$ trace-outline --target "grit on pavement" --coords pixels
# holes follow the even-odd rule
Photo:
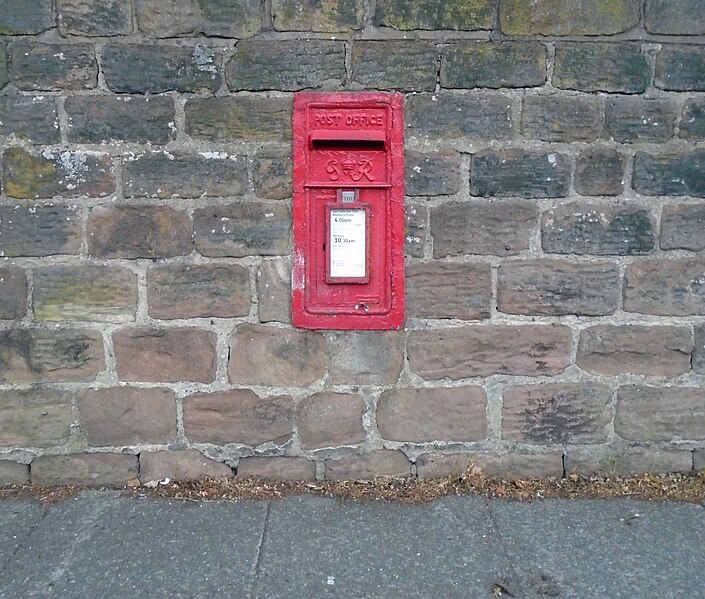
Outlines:
[[[705,598],[705,509],[701,504],[625,500],[539,500],[528,502],[455,495],[420,504],[303,496],[294,496],[272,501],[204,502],[127,497],[118,491],[89,491],[46,507],[31,499],[0,501],[0,598],[60,597],[64,599],[217,598],[512,598],[638,599]]]

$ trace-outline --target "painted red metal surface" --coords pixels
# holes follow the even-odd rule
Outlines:
[[[293,227],[292,322],[296,327],[314,329],[365,330],[399,329],[404,321],[404,237],[405,229],[404,196],[403,103],[402,94],[375,92],[347,93],[300,92],[295,95],[293,122]],[[332,236],[331,214],[356,217],[348,220],[366,224],[363,236],[343,228],[342,237]],[[364,247],[365,254],[364,267],[357,260],[357,269],[345,262],[360,254],[354,249]],[[365,214],[347,213],[346,210],[363,210]],[[339,266],[334,271],[332,260]]]

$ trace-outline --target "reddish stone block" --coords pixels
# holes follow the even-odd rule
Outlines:
[[[234,383],[279,386],[283,387],[308,385],[323,377],[325,370],[325,341],[320,333],[309,331],[301,331],[269,326],[245,324],[237,328],[231,338],[231,349],[228,370],[230,381]]]
[[[413,264],[406,267],[406,292],[409,317],[441,319],[446,318],[455,318],[468,320],[489,318],[491,289],[490,282],[490,266],[486,264],[465,264],[438,262]]]
[[[192,328],[160,328],[141,327],[117,330],[113,335],[113,340],[118,378],[123,381],[164,382],[193,381],[207,383],[214,380],[216,371],[216,336],[213,332]]]
[[[48,447],[62,445],[70,439],[72,416],[71,412],[72,402],[72,392],[40,387],[24,390],[0,390],[0,446],[9,447]]]
[[[383,438],[390,440],[408,442],[457,441],[471,442],[484,440],[487,435],[486,397],[484,389],[478,386],[466,386],[449,388],[395,389],[383,393],[378,401],[376,417],[378,427]]]
[[[364,442],[366,438],[366,434],[362,424],[362,417],[365,411],[365,404],[361,396],[350,394],[327,392],[321,392],[308,397],[302,400],[297,407],[297,422],[300,436],[303,447],[307,449],[316,449],[326,447],[337,447],[345,445],[352,445]]]
[[[81,454],[39,456],[31,462],[31,480],[33,484],[44,485],[124,485],[129,481],[138,478],[138,457],[133,455],[102,453],[85,453]]]
[[[6,460],[0,460],[0,485],[21,484],[28,482],[30,477],[29,470],[29,465]]]
[[[77,403],[81,428],[90,446],[125,446],[150,443],[163,444],[174,442],[176,438],[176,403],[174,392],[168,389],[154,388],[119,387],[104,389],[89,389],[77,393]]]
[[[671,441],[675,439],[700,441],[705,440],[705,394],[701,387],[672,387],[624,386],[618,390],[614,426],[616,434],[625,439],[640,441]]]
[[[411,370],[426,380],[449,378],[454,380],[474,376],[489,376],[493,374],[527,375],[531,376],[559,374],[571,363],[572,330],[564,326],[546,326],[538,325],[516,326],[495,325],[491,326],[466,326],[457,328],[418,330],[409,333],[407,349]]]
[[[238,478],[250,477],[256,477],[261,479],[280,480],[315,480],[316,474],[316,465],[314,461],[305,458],[289,457],[267,457],[253,456],[253,457],[240,458],[237,469],[237,474]]]
[[[11,329],[0,332],[0,382],[12,384],[47,382],[67,382],[92,381],[105,367],[105,362],[102,335],[97,331],[78,329],[39,330],[31,329]]]
[[[294,406],[290,396],[277,396],[261,398],[248,389],[237,389],[229,391],[212,393],[197,393],[184,399],[184,427],[187,438],[193,442],[223,445],[230,443],[237,443],[254,446],[269,443],[283,445],[289,441],[293,434]]]
[[[612,418],[611,403],[612,393],[608,386],[593,384],[584,384],[562,383],[511,387],[504,391],[502,414],[502,439],[532,444],[575,443],[597,443],[606,441],[608,434],[607,428]]]
[[[396,382],[402,369],[403,363],[403,334],[395,331],[347,331],[338,333],[330,340],[329,347],[330,372],[331,380],[334,384],[375,384],[379,385],[392,384]]]
[[[622,373],[630,373],[651,376],[676,376],[686,372],[690,369],[693,344],[690,328],[683,327],[622,325],[624,326],[600,325],[585,329],[581,332],[577,356],[577,365],[594,374],[612,376]]]
[[[150,317],[162,319],[213,317],[228,318],[245,316],[249,313],[251,298],[248,269],[238,265],[214,265],[179,264],[154,266],[149,268],[147,274],[147,292]]]
[[[193,251],[192,226],[189,214],[184,211],[178,211],[168,207],[154,206],[107,206],[95,208],[90,212],[88,223],[88,245],[90,254],[102,258],[120,258],[133,259],[140,258],[157,259],[189,254]]]
[[[371,453],[356,455],[336,460],[330,459],[325,461],[325,480],[352,480],[371,479],[384,476],[401,478],[410,476],[410,463],[405,454],[399,451],[389,450],[380,450]]]
[[[219,478],[232,476],[232,470],[228,465],[208,458],[196,450],[187,450],[183,451],[167,451],[143,452],[139,455],[140,471],[140,480],[143,484],[150,481],[161,480],[167,478],[178,481],[195,480],[206,476],[212,478]]]

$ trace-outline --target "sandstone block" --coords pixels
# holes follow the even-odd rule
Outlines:
[[[467,453],[456,453],[452,454],[434,453],[425,453],[418,456],[416,462],[417,476],[422,479],[444,478],[450,476],[460,476],[466,472],[472,461],[472,455]]]
[[[98,373],[105,368],[104,354],[102,337],[99,332],[85,329],[63,329],[53,330],[15,329],[0,331],[0,383],[19,384],[45,382],[72,382],[93,381]]]
[[[0,90],[9,82],[9,76],[7,60],[7,52],[6,47],[4,43],[0,43]]]
[[[657,387],[632,385],[620,387],[618,392],[614,426],[616,434],[625,439],[640,441],[670,441],[674,439],[700,441],[705,439],[705,393],[701,387]]]
[[[449,378],[453,380],[476,376],[487,376],[499,374],[537,376],[559,374],[571,363],[571,330],[564,326],[507,326],[503,325],[487,326],[470,325],[457,328],[410,331],[408,339],[407,349],[411,370],[426,380]]]
[[[325,342],[321,333],[310,331],[301,331],[268,326],[246,324],[236,328],[231,338],[231,350],[228,370],[230,381],[234,383],[288,387],[293,386],[306,386],[323,377],[325,370]]]
[[[190,99],[185,103],[186,133],[194,138],[210,141],[280,141],[285,142],[291,140],[291,128],[292,98],[285,98],[262,96],[236,95],[227,97]]]
[[[147,294],[150,317],[164,319],[185,318],[206,318],[211,317],[228,318],[245,316],[249,313],[251,298],[249,283],[249,271],[244,267],[237,265],[162,265],[150,267],[147,273]]]
[[[705,325],[700,325],[695,327],[695,346],[692,363],[692,368],[696,373],[705,374]]]
[[[406,136],[419,136],[444,140],[469,139],[492,140],[502,140],[510,138],[512,133],[511,110],[511,100],[501,94],[489,93],[478,94],[466,93],[442,92],[438,94],[420,93],[409,97],[405,103]]]
[[[403,336],[400,332],[392,331],[346,331],[337,333],[331,339],[328,347],[330,376],[333,384],[368,384],[379,385],[392,384],[396,382],[402,369],[403,363]]]
[[[609,196],[620,195],[624,189],[624,173],[626,162],[625,156],[616,150],[595,148],[582,151],[576,159],[576,165],[574,183],[577,194],[589,196]]]
[[[44,485],[122,485],[138,477],[138,456],[120,454],[100,453],[84,453],[82,454],[58,455],[41,456],[34,459],[31,464],[31,479],[33,484]]]
[[[686,100],[681,119],[679,123],[679,137],[692,141],[701,141],[705,140],[705,100],[697,98],[689,100]]]
[[[519,43],[511,42],[463,42],[450,44],[443,50],[440,77],[441,88],[505,88],[542,86],[546,81],[546,50],[544,45],[537,42],[528,41]]]
[[[216,334],[210,331],[191,328],[162,328],[139,327],[116,330],[113,334],[113,341],[117,374],[120,381],[165,382],[192,381],[206,383],[214,381],[216,370]]]
[[[580,335],[577,358],[578,366],[595,374],[614,376],[621,373],[630,373],[651,376],[677,376],[688,371],[693,347],[690,329],[685,327],[622,325],[598,325],[583,330]]]
[[[465,202],[449,203],[430,209],[430,231],[434,239],[433,253],[435,258],[464,254],[486,254],[503,256],[517,254],[529,247],[530,240],[538,225],[538,209],[533,203],[514,201],[498,201],[494,202],[470,203]]]
[[[472,159],[470,181],[470,191],[472,195],[484,197],[499,196],[514,196],[526,198],[551,198],[568,196],[572,166],[569,158],[566,154],[539,152],[531,150],[509,149],[511,150],[484,150],[473,155]]]
[[[571,314],[595,316],[611,314],[618,308],[620,276],[616,265],[609,263],[571,263],[546,259],[515,262],[506,262],[498,269],[498,284],[497,299],[498,311],[514,314],[545,315],[558,316]]]
[[[237,474],[238,478],[254,477],[266,480],[316,480],[316,466],[314,461],[305,458],[289,457],[266,457],[254,456],[239,459]]]
[[[328,392],[321,392],[310,396],[302,400],[297,407],[296,416],[302,446],[306,449],[317,449],[327,447],[339,447],[345,445],[353,445],[364,442],[366,438],[366,434],[362,424],[362,417],[366,409],[362,396],[351,394]]]
[[[547,252],[563,254],[631,255],[645,254],[654,250],[656,242],[653,222],[648,211],[640,207],[626,205],[604,206],[577,202],[558,206],[542,215],[542,248]]]
[[[19,4],[12,0],[0,0],[0,35],[28,35],[37,34],[53,27],[52,4],[44,0],[28,0]]]
[[[146,98],[130,96],[76,96],[65,99],[65,109],[68,115],[67,137],[70,142],[101,144],[115,142],[126,142],[164,144],[173,139],[175,133],[174,126],[175,114],[173,100],[167,97],[158,97]],[[137,113],[140,118],[134,118]]]
[[[429,3],[422,0],[378,0],[373,22],[376,27],[385,27],[401,30],[456,30],[467,31],[491,29],[494,11],[492,2],[488,0],[447,0],[437,3]]]
[[[229,197],[243,195],[247,188],[246,157],[237,155],[230,155],[226,153],[174,154],[167,152],[150,152],[123,163],[123,179],[125,194],[130,197],[167,198],[197,198],[205,196]]]
[[[600,132],[601,118],[600,111],[601,105],[597,98],[573,96],[524,96],[522,107],[521,126],[522,134],[526,137],[552,142],[572,142],[579,141],[588,142],[595,141],[598,137]]]
[[[438,53],[435,44],[423,41],[355,41],[352,48],[352,80],[368,88],[405,90],[410,91],[431,91],[435,90]]]
[[[185,46],[146,44],[107,44],[103,50],[102,59],[102,67],[107,85],[112,92],[146,94],[174,91],[185,93],[214,93],[219,89],[221,81],[220,69],[221,53],[206,45]]]
[[[29,465],[6,460],[0,460],[0,485],[21,484],[28,482],[30,477],[29,472]]]
[[[594,474],[631,476],[647,472],[656,474],[660,473],[687,472],[691,471],[692,457],[691,452],[686,450],[667,450],[644,448],[607,447],[604,451],[585,448],[570,448],[566,454],[566,473],[575,473],[589,476]]]
[[[466,386],[449,388],[395,389],[384,392],[378,402],[376,416],[378,427],[383,438],[396,441],[421,443],[434,441],[461,442],[483,441],[487,436],[486,395],[484,389],[478,386]]]
[[[647,0],[645,7],[645,27],[648,32],[657,34],[688,35],[705,35],[705,17],[698,0]]]
[[[97,447],[104,446],[124,446],[151,443],[167,443],[174,442],[176,438],[176,403],[174,392],[168,389],[157,388],[116,387],[116,388],[83,390],[77,393],[77,405],[80,416],[81,428],[89,445]]]
[[[325,480],[354,480],[373,479],[378,477],[387,476],[399,478],[410,476],[410,464],[408,458],[401,451],[387,450],[380,450],[370,453],[352,456],[336,460],[330,459],[325,461]]]
[[[491,289],[490,282],[490,266],[486,264],[465,264],[437,262],[407,265],[406,272],[406,294],[409,317],[426,318],[455,318],[469,320],[489,318]]]
[[[535,385],[511,387],[504,391],[502,413],[502,437],[506,440],[532,444],[599,443],[607,440],[608,432],[607,427],[612,417],[610,404],[612,392],[608,386],[596,384],[564,384]]]
[[[629,312],[638,312],[647,314],[683,316],[694,315],[705,315],[705,259],[652,260],[632,263],[626,267],[624,287],[624,309]]]
[[[406,178],[405,193],[410,196],[427,196],[450,195],[458,193],[460,189],[460,155],[456,152],[452,150],[430,153],[422,153],[408,150],[405,154],[405,162]]]
[[[698,471],[705,469],[705,451],[701,450],[695,450],[693,453],[693,470]],[[0,464],[0,470],[2,467]]]
[[[356,30],[361,28],[364,17],[365,6],[362,0],[272,0],[272,17],[275,31],[299,31],[334,32]]]
[[[554,477],[559,478],[563,476],[563,453],[559,451],[547,452],[549,453],[533,454],[511,453],[502,455],[496,454],[474,452],[467,454],[439,454],[435,453],[423,454],[417,458],[417,469],[420,478],[432,478],[463,474],[471,464],[480,468],[488,476],[506,478],[512,480],[521,479]]]
[[[286,323],[291,323],[291,262],[287,259],[267,260],[261,262],[257,271],[257,286],[259,318],[260,322],[269,322],[276,321]]]
[[[345,49],[342,42],[326,40],[280,40],[275,43],[268,41],[245,40],[238,43],[236,47],[236,54],[228,62],[225,69],[226,82],[231,91],[241,91],[245,90],[258,91],[275,90],[290,91],[336,87],[340,87],[346,78],[345,67]]]
[[[520,0],[503,0],[500,4],[500,26],[503,33],[510,35],[611,35],[626,31],[639,24],[640,14],[640,0],[594,0],[588,4],[579,0],[540,0],[527,3]]]
[[[82,230],[80,208],[51,202],[50,205],[16,206],[0,206],[0,253],[6,257],[31,256],[45,256],[59,254],[76,255],[80,253]]]
[[[283,255],[289,253],[291,233],[291,218],[288,206],[282,203],[276,204],[253,203],[252,202],[223,205],[216,205],[206,208],[199,208],[194,211],[194,242],[197,251],[204,256],[221,257],[241,257],[251,255]]]
[[[56,8],[58,15],[58,24],[60,33],[65,36],[69,35],[84,36],[110,36],[129,35],[132,31],[132,18],[131,3],[127,0],[57,0]]]
[[[648,85],[650,78],[650,71],[645,54],[641,53],[640,43],[627,42],[618,44],[610,43],[582,43],[561,43],[556,45],[556,58],[553,83],[557,88],[572,89],[587,92],[643,93]]]
[[[27,301],[28,291],[26,275],[23,269],[15,267],[0,267],[0,296],[4,299],[0,305],[0,319],[21,319],[25,314],[27,310]]]
[[[137,276],[132,272],[124,268],[105,266],[52,266],[33,270],[34,284],[32,306],[35,319],[49,321],[86,321],[125,322],[135,319],[137,300]]]
[[[260,398],[251,390],[238,389],[229,391],[213,393],[197,393],[184,399],[184,427],[186,436],[191,442],[221,445],[235,443],[253,446],[269,443],[282,446],[287,443],[293,435],[294,413],[294,406],[290,396],[275,396]]]
[[[24,96],[0,96],[0,136],[8,136],[13,135],[17,138],[29,141],[38,144],[51,144],[60,142],[59,120],[56,105],[53,98],[44,98]],[[2,62],[4,55],[0,51],[0,88],[3,84],[2,69]]]
[[[636,192],[646,195],[667,195],[678,196],[687,195],[705,197],[705,149],[696,149],[691,151],[654,154],[638,152],[635,158],[633,179],[632,183]]]
[[[655,86],[661,89],[673,91],[705,91],[705,78],[703,74],[705,70],[705,48],[699,45],[687,45],[665,44],[656,57]]]
[[[205,477],[214,478],[232,477],[232,469],[226,464],[208,458],[196,450],[186,450],[184,451],[166,451],[144,452],[139,454],[140,474],[140,481],[144,483],[167,478],[178,481],[195,480]]]
[[[673,137],[676,118],[676,112],[675,105],[669,100],[648,100],[641,98],[625,98],[611,98],[607,100],[605,108],[605,137],[621,143],[656,142],[664,142]]]
[[[290,151],[267,150],[258,152],[254,155],[253,172],[253,181],[255,194],[261,198],[281,200],[291,198],[293,189],[292,176],[292,157]]]
[[[113,193],[115,189],[113,162],[109,155],[79,151],[66,151],[54,153],[50,148],[39,154],[29,153],[20,148],[9,148],[4,153],[4,166],[3,181],[6,194],[14,198],[28,199],[51,198],[55,196],[72,197],[84,196],[103,197]]]
[[[418,204],[406,202],[405,207],[405,252],[406,256],[419,257],[423,257],[428,236],[428,210],[426,206],[420,203]]]
[[[71,392],[40,387],[24,390],[0,390],[0,447],[47,447],[62,445],[68,441],[70,436],[72,397]]]
[[[98,67],[93,44],[46,44],[33,41],[14,42],[10,47],[13,82],[18,89],[28,91],[52,91],[93,89],[97,86]]]
[[[559,478],[563,476],[563,455],[561,451],[552,451],[547,453],[537,454],[510,453],[505,455],[483,454],[473,453],[473,462],[487,474],[491,476],[498,476],[513,479],[540,478],[546,478],[550,477]]]
[[[260,0],[188,0],[166,3],[162,0],[135,0],[135,11],[140,31],[148,37],[165,38],[180,36],[196,36],[200,35],[235,38],[249,37],[261,31],[262,25],[262,6]]]
[[[106,206],[94,208],[88,217],[88,242],[89,254],[102,258],[124,258],[129,259],[144,258],[157,259],[189,254],[193,251],[192,230],[191,220],[187,212],[160,206]]]

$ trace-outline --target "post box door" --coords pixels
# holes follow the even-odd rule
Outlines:
[[[292,321],[295,326],[318,329],[391,329],[400,327],[404,319],[404,276],[403,267],[404,213],[403,130],[402,97],[398,94],[377,93],[343,94],[302,93],[296,94],[294,106],[294,196],[293,203],[294,237],[292,288]]]

